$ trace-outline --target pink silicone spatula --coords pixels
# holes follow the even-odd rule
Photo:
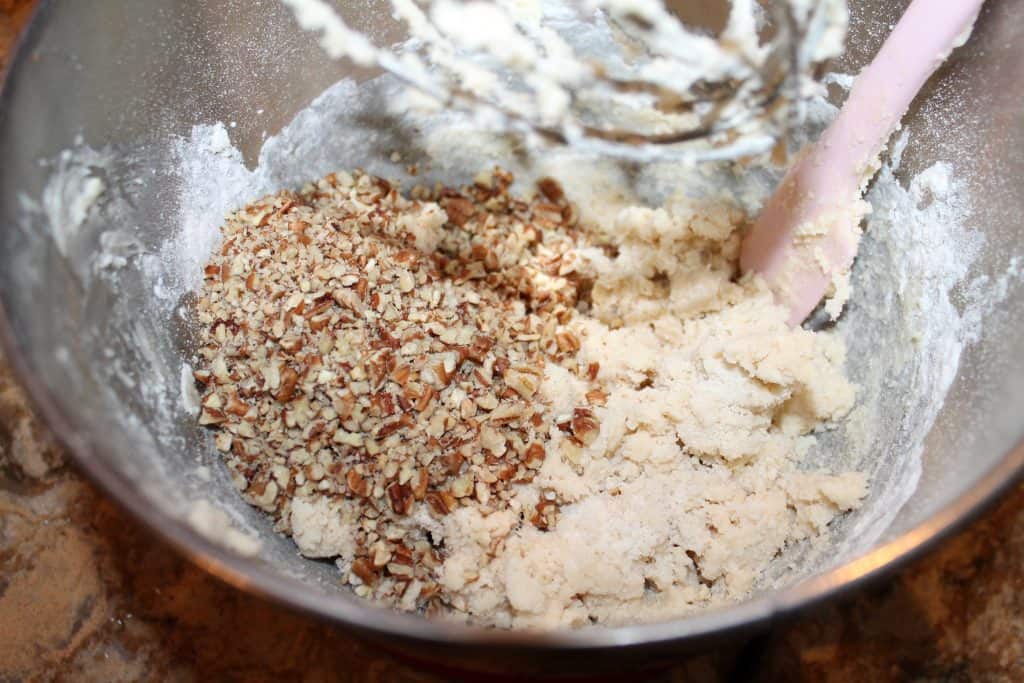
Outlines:
[[[879,155],[919,90],[955,47],[965,40],[984,0],[913,0],[870,65],[857,77],[841,111],[816,144],[805,150],[767,203],[742,244],[740,262],[743,272],[756,271],[767,281],[777,300],[789,310],[789,324],[799,325],[828,292],[833,283],[847,276],[856,253],[864,210],[856,208],[865,187],[877,169]]]

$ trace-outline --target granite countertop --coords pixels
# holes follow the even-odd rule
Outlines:
[[[0,681],[40,680],[111,681],[172,680],[275,680],[438,681],[352,639],[339,630],[228,587],[183,559],[85,481],[34,415],[0,357]],[[1022,486],[979,522],[883,584],[843,604],[819,608],[757,640],[753,649],[721,651],[681,661],[675,671],[657,680],[700,681],[755,680],[1024,680],[1024,490]]]
[[[108,681],[171,680],[273,680],[440,681],[346,636],[344,632],[226,586],[182,558],[121,511],[80,476],[31,411],[0,356],[0,681],[43,680]],[[983,519],[883,584],[844,603],[820,608],[763,636],[738,654],[735,648],[685,660],[658,680],[686,681],[765,680],[1024,680],[1024,487],[1019,487]],[[30,8],[31,0],[0,0],[0,58],[6,55]]]

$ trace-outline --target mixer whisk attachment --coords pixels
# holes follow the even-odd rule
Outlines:
[[[686,24],[659,0],[585,0],[579,3],[545,0],[533,4],[519,0],[389,0],[394,16],[405,24],[410,38],[393,49],[380,47],[364,35],[350,28],[327,0],[281,0],[292,9],[301,27],[320,33],[322,46],[332,58],[347,58],[364,67],[376,67],[394,75],[436,107],[470,112],[482,125],[522,132],[534,140],[574,146],[620,157],[642,159],[671,157],[701,160],[737,158],[770,150],[780,135],[801,116],[800,104],[814,89],[816,67],[841,52],[847,17],[844,0],[731,0],[724,28],[716,34]]]

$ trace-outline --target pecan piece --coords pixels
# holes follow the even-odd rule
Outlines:
[[[351,570],[365,585],[373,585],[377,582],[378,575],[371,562],[365,558],[358,558],[352,563]]]
[[[281,384],[274,398],[281,403],[287,403],[291,401],[295,398],[299,375],[293,368],[286,366],[281,373]]]
[[[452,197],[445,200],[442,205],[448,216],[449,221],[459,227],[463,227],[476,212],[476,208],[471,201],[463,197]]]
[[[558,181],[550,177],[545,177],[538,180],[537,185],[542,194],[549,200],[556,203],[564,199],[565,195],[562,187]]]
[[[571,433],[579,442],[585,446],[591,445],[596,439],[600,431],[599,423],[593,414],[592,410],[588,408],[575,408],[570,425]]]
[[[346,483],[350,491],[355,495],[364,498],[369,497],[371,490],[370,485],[365,478],[353,469],[349,469],[346,475]]]
[[[411,508],[414,498],[413,491],[410,486],[396,483],[387,488],[387,492],[391,508],[397,515],[407,515]]]

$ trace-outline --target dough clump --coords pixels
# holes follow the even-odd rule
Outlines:
[[[300,191],[264,199],[228,218],[223,246],[211,262],[197,308],[203,328],[196,378],[204,386],[200,422],[218,430],[215,439],[244,497],[273,516],[307,558],[333,558],[356,594],[401,608],[505,627],[545,628],[654,621],[745,598],[781,551],[801,541],[826,542],[832,520],[859,505],[868,486],[862,473],[806,470],[802,465],[817,436],[851,411],[857,391],[844,374],[845,347],[838,336],[791,327],[763,281],[738,275],[738,250],[747,217],[732,198],[674,199],[663,208],[646,208],[619,197],[601,203],[581,189],[544,179],[531,196],[511,195],[512,178],[499,170],[464,188],[415,189],[407,200],[387,181],[360,174],[335,174]]]

